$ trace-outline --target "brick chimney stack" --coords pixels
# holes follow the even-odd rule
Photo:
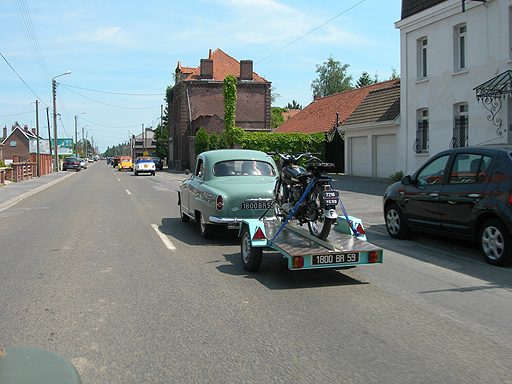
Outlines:
[[[24,131],[28,133],[29,132],[28,127],[28,125],[24,125]]]
[[[240,80],[253,80],[253,61],[251,60],[244,60],[240,61]]]
[[[7,127],[5,126],[4,125],[3,132],[2,140],[6,139],[7,135]]]
[[[203,79],[213,79],[213,59],[209,58],[210,59],[201,59],[201,69],[200,78]]]

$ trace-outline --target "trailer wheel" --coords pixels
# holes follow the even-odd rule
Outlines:
[[[241,239],[241,257],[244,269],[250,272],[256,272],[259,268],[262,258],[262,248],[258,248],[252,247],[251,238],[249,229],[247,225],[245,225],[242,230]]]

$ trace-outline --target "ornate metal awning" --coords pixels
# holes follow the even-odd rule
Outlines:
[[[490,112],[490,115],[486,117],[497,127],[498,127],[496,132],[498,136],[502,135],[501,126],[502,128],[502,120],[497,115],[502,107],[502,99],[512,97],[512,70],[508,70],[473,88],[476,92],[476,97],[478,102],[482,101],[483,106]]]

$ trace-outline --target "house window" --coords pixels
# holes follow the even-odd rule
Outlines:
[[[423,109],[418,111],[418,117],[416,135],[416,139],[414,145],[414,151],[417,153],[428,153],[429,143],[429,132],[428,109]]]
[[[468,130],[469,124],[468,107],[468,103],[458,104],[455,108],[456,112],[454,120],[453,136],[450,147],[453,148],[468,147]]]
[[[467,25],[460,25],[455,28],[455,51],[454,49],[455,55],[455,72],[461,71],[466,69],[466,39]]]
[[[17,141],[15,140],[11,140],[10,143],[10,147],[17,147]]]
[[[428,42],[427,38],[423,38],[418,40],[418,80],[426,79],[427,77],[427,52]]]

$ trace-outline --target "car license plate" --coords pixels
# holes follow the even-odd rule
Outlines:
[[[337,205],[338,201],[339,194],[338,191],[334,190],[330,190],[328,191],[323,191],[322,194],[323,195],[324,203],[327,205]]]
[[[355,263],[359,262],[359,253],[346,253],[342,254],[336,254],[314,255],[311,256],[311,265],[323,265],[336,264],[351,263]]]
[[[247,201],[242,203],[242,209],[247,210],[260,210],[269,209],[273,207],[274,203],[272,200],[267,200],[263,201]]]

